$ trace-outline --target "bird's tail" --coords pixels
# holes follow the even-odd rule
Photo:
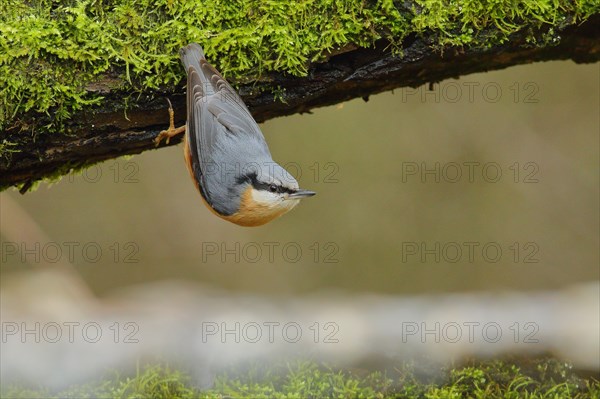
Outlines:
[[[205,59],[205,55],[203,49],[199,44],[195,43],[191,43],[186,46],[180,49],[180,57],[182,62],[186,68],[186,70],[191,66],[193,66],[200,70],[200,60]]]
[[[198,73],[201,83],[203,95],[209,95],[214,93],[215,89],[212,79],[213,76],[216,71],[206,60],[204,52],[201,46],[196,43],[191,43],[186,46],[181,48],[179,52],[180,54],[180,58],[189,77],[190,72],[190,67]]]

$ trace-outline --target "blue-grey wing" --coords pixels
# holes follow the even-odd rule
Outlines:
[[[227,198],[235,197],[237,193],[227,192],[232,188],[240,170],[249,163],[258,160],[271,159],[263,134],[247,108],[239,96],[214,67],[207,62],[199,45],[192,44],[181,49],[181,57],[188,74],[187,91],[187,138],[195,177],[199,184],[201,193],[206,201],[220,214],[229,214],[235,211],[236,206]]]

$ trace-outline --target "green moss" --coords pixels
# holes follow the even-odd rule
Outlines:
[[[571,3],[552,0],[420,0],[404,2],[400,12],[392,0],[302,0],[291,2],[274,0],[190,1],[162,0],[3,0],[0,9],[0,131],[15,126],[22,130],[34,130],[32,126],[19,123],[27,111],[51,115],[51,124],[35,131],[57,131],[71,114],[87,105],[102,103],[101,96],[86,91],[86,86],[110,70],[122,71],[124,93],[177,85],[184,78],[178,59],[178,48],[192,41],[200,42],[205,48],[207,55],[228,78],[241,82],[255,79],[265,72],[278,71],[300,76],[306,74],[309,63],[323,59],[329,51],[351,43],[366,47],[382,37],[389,39],[396,48],[408,33],[432,33],[438,39],[432,46],[442,47],[448,45],[485,46],[509,40],[511,34],[525,27],[534,28],[544,24],[561,26],[580,22],[600,11],[599,0],[577,0]],[[552,35],[542,41],[559,39]],[[532,37],[532,45],[541,41]]]
[[[380,372],[365,372],[355,373],[339,370],[309,362],[299,362],[292,365],[271,366],[267,368],[255,366],[241,375],[233,377],[222,375],[218,377],[213,389],[204,391],[194,387],[189,376],[165,366],[151,366],[129,378],[114,374],[106,379],[82,386],[76,386],[61,392],[51,392],[45,389],[32,389],[15,386],[3,387],[2,398],[210,398],[378,398],[430,399],[471,398],[491,399],[499,398],[527,398],[531,399],[554,398],[592,399],[600,396],[600,383],[592,379],[584,380],[574,374],[569,365],[550,359],[532,361],[522,367],[507,362],[495,361],[477,363],[444,371],[429,370],[430,377],[418,377],[413,365],[403,364],[388,375]]]
[[[12,154],[18,152],[18,143],[12,142],[6,139],[3,139],[0,143],[0,157],[2,157],[6,159],[9,163],[12,157]]]

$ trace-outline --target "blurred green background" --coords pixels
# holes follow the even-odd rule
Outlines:
[[[298,177],[301,187],[319,192],[285,216],[260,228],[242,228],[221,220],[205,209],[183,163],[182,145],[98,164],[80,175],[66,177],[50,187],[44,183],[34,192],[22,196],[12,190],[1,194],[2,275],[37,267],[45,267],[55,259],[72,264],[94,291],[101,295],[115,288],[164,279],[193,280],[233,291],[288,295],[335,289],[348,291],[406,294],[515,289],[552,289],[578,282],[599,280],[599,66],[554,62],[516,67],[440,83],[430,93],[427,88],[403,89],[316,110],[312,113],[271,120],[261,125],[275,159]],[[407,174],[415,167],[433,169],[439,163],[439,183],[434,174]],[[32,255],[23,256],[22,247],[33,248],[39,243],[39,261]],[[465,163],[478,162],[471,179]],[[439,242],[438,253],[422,253],[421,244],[433,251]],[[456,165],[460,166],[463,177],[456,179]],[[468,244],[474,248],[473,260],[469,259]],[[503,176],[492,183],[499,168]],[[20,248],[16,254],[11,253],[14,243]]]

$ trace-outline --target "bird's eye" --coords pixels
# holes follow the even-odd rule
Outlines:
[[[269,187],[269,191],[273,193],[276,193],[278,191],[278,187],[274,184],[271,184]]]

